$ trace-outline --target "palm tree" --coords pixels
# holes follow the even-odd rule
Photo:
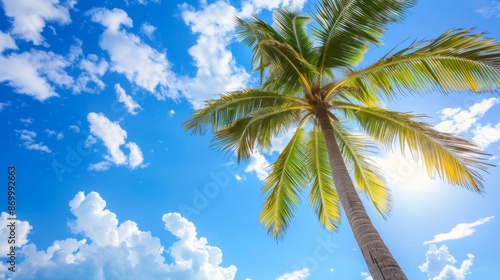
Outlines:
[[[383,100],[393,100],[399,95],[417,94],[430,91],[446,93],[461,91],[484,92],[495,91],[500,88],[500,44],[470,30],[450,30],[433,40],[414,43],[397,51],[392,51],[370,66],[359,69],[354,68],[362,59],[370,44],[380,44],[387,24],[402,20],[406,10],[416,4],[414,0],[323,0],[315,6],[316,12],[310,18],[291,8],[278,9],[274,14],[274,27],[255,17],[248,21],[236,19],[237,32],[240,40],[253,49],[253,70],[260,72],[261,82],[259,87],[230,92],[217,99],[206,101],[204,109],[196,110],[183,126],[195,134],[204,133],[209,129],[214,132],[213,148],[235,153],[239,161],[248,159],[256,148],[266,149],[272,145],[272,138],[289,129],[296,129],[290,141],[274,163],[262,189],[265,200],[259,219],[269,234],[278,239],[282,238],[299,203],[299,192],[309,190],[309,204],[326,230],[337,230],[340,220],[341,204],[373,279],[408,279],[374,227],[358,194],[363,193],[372,201],[376,209],[385,217],[390,211],[390,197],[381,170],[369,156],[376,147],[399,148],[402,153],[422,162],[430,176],[438,176],[450,184],[481,192],[483,187],[480,172],[487,168],[485,155],[471,142],[458,136],[438,131],[423,121],[420,115],[392,111],[381,106]]]

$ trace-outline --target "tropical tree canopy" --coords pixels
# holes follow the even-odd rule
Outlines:
[[[470,29],[449,30],[434,40],[415,42],[406,47],[391,51],[370,66],[361,68],[357,67],[371,45],[380,44],[388,24],[402,20],[408,9],[416,4],[415,0],[323,0],[314,7],[316,12],[309,17],[292,8],[278,9],[273,16],[273,26],[256,17],[248,21],[236,18],[237,35],[253,52],[252,69],[260,74],[261,86],[227,93],[217,99],[206,101],[204,108],[194,112],[192,117],[185,122],[185,128],[197,134],[210,130],[214,133],[213,148],[236,154],[238,161],[248,159],[256,149],[268,149],[272,144],[272,139],[289,129],[296,131],[273,165],[262,189],[265,202],[259,218],[269,234],[276,238],[282,238],[298,205],[301,192],[309,191],[309,204],[315,211],[321,224],[328,230],[336,230],[340,221],[339,190],[333,170],[331,154],[336,145],[358,191],[365,194],[383,217],[390,213],[390,195],[380,167],[372,159],[371,154],[379,147],[399,149],[405,155],[421,161],[431,177],[438,177],[451,184],[478,192],[483,190],[481,172],[488,166],[486,155],[471,142],[459,136],[439,131],[424,121],[421,115],[393,111],[382,107],[383,101],[391,101],[400,96],[433,92],[448,94],[454,92],[492,92],[500,89],[500,43]],[[326,143],[326,129],[333,132],[333,141]],[[346,213],[350,206],[340,199]],[[320,125],[327,118],[327,125]]]

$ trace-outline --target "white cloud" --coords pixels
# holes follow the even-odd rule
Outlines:
[[[35,1],[25,0],[2,0],[4,9],[6,16],[13,19],[13,27],[11,33],[20,37],[27,41],[31,41],[33,44],[38,45],[44,43],[44,39],[41,34],[47,22],[55,22],[62,25],[70,23],[71,21],[68,8],[72,8],[71,4],[68,6],[59,4],[59,0],[39,0]]]
[[[43,144],[43,142],[36,143],[35,139],[37,134],[35,132],[24,129],[22,130],[16,130],[16,134],[17,132],[21,141],[22,139],[22,146],[29,150],[36,150],[41,152],[50,153],[51,153],[51,151],[49,147]]]
[[[246,179],[244,175],[243,178],[241,175],[237,174],[234,175],[236,180],[239,181],[245,180]]]
[[[169,116],[172,117],[175,115],[175,112],[172,108],[169,112]]]
[[[467,132],[473,125],[477,123],[478,119],[482,117],[489,109],[500,102],[500,98],[493,98],[484,99],[467,109],[457,108],[446,108],[440,111],[442,121],[434,127],[441,131],[451,133],[456,133]]]
[[[29,125],[33,123],[34,121],[34,119],[32,118],[19,118],[19,121],[26,125]]]
[[[64,68],[70,66],[69,61],[56,53],[37,50],[32,50],[29,52],[11,54],[7,56],[0,55],[0,65],[8,65],[8,67],[0,67],[0,82],[7,82],[9,86],[13,87],[15,92],[31,96],[38,100],[43,101],[51,97],[58,96],[53,86],[54,85],[61,87],[68,88],[73,85],[73,78],[67,74]]]
[[[124,74],[129,81],[145,89],[153,94],[159,99],[163,99],[166,97],[176,97],[176,91],[174,90],[175,76],[170,70],[170,65],[166,58],[166,54],[158,51],[143,42],[135,35],[127,32],[121,27],[132,27],[132,20],[125,11],[116,8],[109,10],[102,8],[91,10],[92,20],[103,25],[106,29],[102,35],[99,43],[101,48],[109,53],[111,64],[111,70],[118,73]]]
[[[112,122],[102,113],[99,114],[92,112],[88,114],[87,119],[90,124],[90,132],[95,136],[103,141],[108,150],[108,154],[104,156],[105,160],[118,165],[126,165],[130,168],[133,169],[140,165],[143,161],[142,152],[137,144],[133,142],[126,143],[125,139],[127,138],[127,132],[121,128],[117,122]],[[97,170],[102,171],[103,163],[97,163],[89,167],[90,170]],[[123,145],[127,146],[130,151],[129,156],[126,156],[119,146]],[[95,143],[95,139],[93,137],[89,136],[88,140],[90,145]]]
[[[267,150],[264,151],[265,153],[270,155],[274,152],[275,152],[279,154],[283,151],[286,146],[290,141],[296,131],[296,127],[292,128],[289,128],[288,130],[281,134],[277,136],[273,136],[271,142],[271,147]]]
[[[210,99],[227,92],[243,88],[250,78],[250,76],[243,67],[237,65],[236,61],[228,47],[228,46],[234,38],[232,32],[234,28],[233,17],[238,14],[237,9],[225,1],[217,1],[207,5],[202,5],[201,9],[197,10],[191,6],[186,4],[181,5],[181,15],[184,21],[190,28],[194,34],[198,34],[197,43],[189,49],[189,54],[193,57],[197,70],[196,77],[182,77],[179,86],[185,97],[192,103],[195,108],[200,108],[204,105],[203,101]]]
[[[145,0],[130,0],[134,3],[145,5],[146,5],[151,1]],[[152,2],[159,3],[162,1],[160,0],[151,0]],[[128,0],[126,0],[124,1],[128,4],[129,3]]]
[[[120,148],[120,146],[125,144],[125,140],[127,137],[127,132],[121,128],[119,124],[115,122],[111,122],[106,116],[102,114],[97,114],[92,112],[88,114],[87,119],[90,124],[90,132],[97,137],[101,139],[104,143],[108,150],[109,156],[106,156],[108,160],[118,165],[125,164],[128,159]]]
[[[483,17],[487,19],[493,16],[494,17],[500,17],[500,1],[494,0],[484,0],[482,1],[481,2],[481,7],[475,10],[478,14],[482,15]]]
[[[484,125],[479,125],[479,124],[474,128],[472,132],[474,136],[472,140],[480,149],[485,150],[489,145],[498,141],[500,141],[500,123],[496,124],[498,125],[493,126],[489,124]]]
[[[47,129],[45,129],[45,131],[49,137],[55,135],[57,140],[62,140],[64,138],[64,134],[62,132],[56,133],[55,131]]]
[[[476,230],[473,228],[488,222],[495,217],[493,216],[480,219],[472,223],[461,223],[457,225],[453,228],[447,233],[443,233],[435,235],[433,239],[429,241],[425,241],[423,244],[425,245],[433,243],[438,243],[443,242],[448,240],[452,240],[461,239],[472,235]]]
[[[17,270],[15,276],[19,279],[54,279],[54,274],[60,279],[187,279],[195,280],[210,279],[233,280],[238,269],[233,265],[222,267],[222,251],[217,247],[210,245],[205,237],[198,237],[194,224],[187,220],[177,213],[169,213],[162,216],[166,229],[179,239],[166,250],[157,237],[152,236],[150,232],[140,230],[135,222],[128,220],[119,224],[117,216],[106,208],[106,203],[96,191],[86,194],[79,192],[69,203],[70,209],[75,218],[69,224],[74,234],[85,237],[80,240],[73,238],[68,238],[64,240],[56,240],[46,249],[38,250],[34,243],[24,244],[18,253],[20,262],[16,266]],[[6,223],[1,222],[0,229],[2,240],[6,240],[5,231]],[[168,263],[163,256],[167,252],[172,261]],[[3,270],[0,277],[4,278]]]
[[[112,163],[108,161],[102,161],[94,164],[90,164],[88,168],[89,171],[95,171],[99,172],[100,171],[104,171],[108,170],[111,166]]]
[[[276,280],[303,280],[307,279],[310,275],[309,269],[307,268],[302,268],[304,269],[294,271],[289,273],[284,274],[276,278]]]
[[[256,0],[242,1],[240,9],[231,5],[229,1],[218,0],[209,4],[205,1],[200,1],[200,7],[196,8],[185,3],[180,6],[182,19],[190,28],[193,34],[198,35],[196,44],[189,49],[189,53],[193,59],[197,69],[196,75],[192,77],[179,77],[178,88],[193,105],[195,109],[203,107],[205,100],[211,99],[228,92],[244,88],[250,80],[251,76],[244,67],[239,66],[228,46],[235,41],[234,26],[234,16],[247,19],[263,10],[271,10],[285,6],[303,7],[305,0],[280,0],[276,1]]]
[[[45,129],[45,131],[48,135],[49,136],[55,135],[57,133],[55,131],[47,129]]]
[[[136,109],[141,109],[140,105],[136,102],[135,102],[131,96],[126,94],[125,90],[119,85],[121,84],[115,84],[115,88],[117,96],[118,101],[123,104],[124,104],[127,109],[127,110],[131,115],[135,115],[137,114]]]
[[[8,34],[1,31],[0,32],[0,55],[4,50],[13,49],[15,50],[18,49],[14,39]]]
[[[296,8],[301,9],[306,1],[304,0],[280,0],[276,1],[260,0],[246,0],[248,1],[243,1],[240,16],[243,17],[249,17],[260,12],[262,9],[268,10],[272,10],[276,9],[280,7],[286,7],[291,6]]]
[[[141,26],[141,32],[146,35],[149,39],[153,39],[153,34],[156,30],[157,28],[149,23],[148,22],[144,22]]]
[[[0,102],[0,112],[2,112],[6,107],[10,106],[10,102]]]
[[[270,164],[264,156],[258,151],[254,151],[250,156],[250,161],[248,165],[244,171],[250,173],[254,172],[261,181],[265,180],[269,174],[270,166]]]
[[[78,126],[74,125],[70,125],[69,128],[69,130],[74,131],[72,132],[78,133],[80,132],[80,128]]]
[[[364,280],[373,280],[373,278],[369,273],[365,272],[361,272],[361,276],[364,277]]]
[[[468,259],[464,260],[458,268],[453,265],[458,261],[449,253],[447,246],[443,245],[438,249],[435,244],[431,244],[429,249],[426,254],[426,262],[418,267],[422,272],[426,272],[430,280],[464,280],[466,275],[470,273],[470,268],[472,267],[473,263],[474,256],[471,254],[467,254]]]
[[[77,93],[82,92],[96,93],[105,88],[105,83],[101,79],[108,69],[109,65],[105,59],[101,58],[99,59],[95,54],[89,54],[86,59],[82,59],[79,64],[79,68],[83,70],[77,79],[75,84],[72,90]]]
[[[141,165],[143,161],[143,155],[141,150],[137,144],[133,142],[131,142],[125,145],[128,147],[130,151],[129,158],[129,164],[132,169],[137,167]]]
[[[15,221],[15,244],[18,248],[28,243],[27,235],[32,228],[27,221],[13,220],[9,220],[9,218],[12,218],[8,213],[2,212],[0,216],[0,237],[4,242],[0,242],[0,256],[5,257],[10,251],[10,246],[13,245],[8,243],[11,230],[8,226],[11,222]],[[1,277],[1,271],[0,274]]]

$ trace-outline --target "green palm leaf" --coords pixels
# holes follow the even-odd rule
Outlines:
[[[500,43],[484,38],[483,34],[470,34],[470,30],[453,30],[447,32],[435,40],[413,45],[381,60],[367,68],[356,71],[351,71],[345,79],[329,90],[329,95],[341,86],[358,88],[365,95],[375,95],[382,91],[386,96],[393,98],[397,92],[405,94],[405,90],[415,93],[420,93],[432,90],[446,93],[460,91],[482,92],[495,90],[500,88]]]
[[[323,0],[317,7],[317,15],[314,16],[320,26],[314,30],[314,34],[319,40],[319,58],[317,66],[321,74],[327,68],[336,67],[340,67],[354,65],[361,61],[365,52],[367,51],[369,43],[376,44],[381,44],[380,38],[384,34],[386,26],[390,23],[402,19],[406,10],[417,2],[413,0],[388,0],[384,1],[362,0]]]
[[[242,159],[248,159],[252,153],[256,144],[263,149],[270,148],[272,137],[277,135],[283,132],[292,124],[300,121],[300,111],[301,107],[281,106],[265,107],[253,112],[247,117],[241,118],[233,123],[228,127],[217,131],[212,142],[212,147],[216,148],[220,151],[236,152],[238,162]]]
[[[390,213],[391,209],[391,203],[390,194],[379,167],[368,155],[376,150],[375,146],[369,144],[368,140],[363,135],[350,133],[341,123],[337,122],[332,125],[336,132],[337,140],[345,162],[353,177],[355,185],[370,199],[377,210],[383,217],[387,217]]]
[[[340,225],[341,215],[338,196],[332,179],[326,146],[323,136],[319,129],[315,124],[313,131],[309,132],[310,135],[306,153],[308,158],[307,162],[308,170],[307,172],[312,182],[312,186],[310,194],[310,207],[313,208],[318,217],[320,224],[327,230],[337,230],[339,223]]]
[[[186,130],[191,130],[196,134],[201,134],[205,133],[207,127],[211,127],[213,132],[221,129],[226,128],[231,125],[236,121],[247,117],[252,113],[266,107],[282,106],[286,105],[295,106],[303,106],[307,109],[307,103],[299,99],[293,97],[281,95],[272,92],[255,89],[249,89],[251,90],[236,91],[220,97],[219,99],[209,100],[205,102],[205,107],[193,113],[192,117],[185,121],[183,125]]]
[[[266,228],[267,233],[278,239],[283,237],[291,219],[299,203],[299,191],[309,184],[309,175],[307,165],[307,146],[308,140],[307,134],[302,128],[308,118],[305,118],[298,127],[295,133],[272,167],[272,171],[266,179],[265,183],[261,191],[264,197],[265,201],[263,208],[259,216],[259,222]]]
[[[483,188],[482,179],[478,171],[483,170],[489,165],[484,157],[486,154],[482,152],[471,142],[456,135],[437,131],[426,123],[415,120],[418,116],[406,113],[402,113],[374,107],[366,107],[337,102],[334,106],[345,111],[349,115],[353,116],[359,123],[370,137],[389,147],[393,147],[395,143],[399,141],[399,148],[404,155],[409,154],[418,160],[422,161],[430,177],[437,175],[453,185],[460,185],[465,188],[481,192]]]

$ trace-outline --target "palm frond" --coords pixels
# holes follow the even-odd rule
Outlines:
[[[279,32],[285,43],[289,45],[303,58],[311,64],[314,64],[316,54],[313,43],[306,29],[307,22],[310,22],[311,18],[306,16],[300,15],[298,10],[293,8],[288,7],[279,9],[275,12],[273,16],[277,32]]]
[[[269,60],[268,62],[264,56],[263,58],[259,48],[259,42],[263,40],[274,40],[282,42],[284,40],[272,26],[268,24],[264,21],[258,18],[254,17],[248,22],[236,17],[235,20],[235,26],[237,38],[245,44],[250,48],[252,48],[253,55],[251,64],[253,71],[259,71],[260,75],[261,83],[263,80],[265,68],[269,67]]]
[[[372,138],[389,147],[393,147],[399,142],[399,148],[404,155],[408,154],[418,161],[422,161],[430,177],[438,176],[453,185],[459,185],[465,188],[479,192],[483,190],[482,178],[478,171],[486,171],[488,164],[486,158],[487,154],[479,150],[472,142],[455,135],[438,131],[432,128],[429,124],[416,120],[420,117],[407,113],[396,112],[380,108],[359,106],[348,103],[335,102],[334,107],[345,111],[347,115],[354,116],[366,133]]]
[[[278,74],[288,83],[295,84],[299,82],[308,93],[312,93],[312,86],[308,78],[308,77],[313,75],[316,71],[315,67],[306,60],[289,45],[275,40],[261,40],[258,44],[258,49],[261,57],[269,61],[269,64],[280,69],[282,71]]]
[[[471,34],[471,30],[450,30],[435,40],[413,45],[394,54],[383,58],[376,63],[364,69],[356,71],[352,70],[350,74],[335,87],[331,88],[329,94],[341,86],[354,87],[359,89],[365,95],[372,95],[382,93],[391,98],[397,93],[404,94],[408,91],[412,93],[422,93],[431,90],[445,93],[461,91],[481,92],[496,91],[500,88],[500,43],[486,38],[481,33]]]
[[[327,230],[337,230],[341,219],[341,214],[339,204],[339,199],[333,181],[325,142],[323,137],[319,128],[315,124],[313,131],[309,132],[310,135],[306,153],[308,158],[307,163],[308,169],[307,173],[311,176],[312,186],[310,194],[310,200],[309,204],[311,208],[313,208],[318,217],[320,224]]]
[[[369,198],[377,210],[384,218],[390,214],[391,208],[391,200],[389,191],[383,177],[379,166],[369,157],[369,153],[375,152],[376,148],[373,144],[372,146],[363,135],[351,133],[339,122],[332,123],[338,143],[347,167],[350,171],[353,177],[355,186]]]
[[[275,106],[263,108],[257,111],[252,112],[248,117],[241,118],[233,123],[228,127],[218,130],[215,134],[211,146],[221,151],[235,152],[239,163],[243,159],[248,159],[254,150],[256,144],[264,149],[270,147],[271,143],[272,137],[277,135],[283,132],[292,124],[300,121],[301,107],[294,107],[288,106]]]
[[[283,106],[287,104],[291,106],[302,106],[307,107],[307,103],[299,99],[292,97],[283,95],[279,95],[273,92],[259,90],[257,89],[246,89],[248,90],[236,91],[220,96],[220,98],[206,101],[204,108],[195,111],[191,117],[183,124],[185,130],[192,130],[194,134],[202,134],[206,132],[207,127],[211,127],[214,132],[229,126],[239,119],[249,117],[250,114],[263,108],[277,106]]]
[[[300,124],[290,141],[272,166],[272,170],[266,180],[261,192],[264,197],[265,201],[263,208],[259,216],[259,221],[266,229],[268,234],[277,239],[282,239],[289,224],[291,219],[299,204],[299,194],[300,190],[308,185],[309,181],[309,176],[306,165],[307,161],[307,152],[308,135],[302,128],[308,118],[305,118]]]
[[[316,6],[317,13],[315,17],[320,26],[314,30],[314,34],[319,40],[319,58],[317,66],[321,74],[324,69],[354,65],[361,61],[369,43],[376,44],[381,44],[380,39],[384,33],[386,27],[389,23],[398,21],[404,16],[405,10],[415,5],[416,0],[388,0],[384,1],[362,0],[322,0],[320,4]]]

